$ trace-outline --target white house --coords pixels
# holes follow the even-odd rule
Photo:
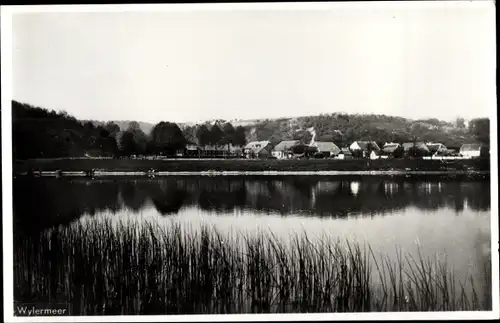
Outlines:
[[[349,147],[352,152],[359,151],[361,152],[362,157],[365,157],[373,151],[377,152],[380,151],[380,147],[373,141],[355,141]]]
[[[459,152],[461,156],[468,158],[477,158],[481,156],[481,148],[482,148],[480,144],[463,144],[461,147]]]
[[[272,156],[278,159],[282,159],[291,158],[292,154],[291,149],[295,146],[299,145],[300,141],[296,140],[293,140],[289,141],[283,141],[276,145],[272,151]]]

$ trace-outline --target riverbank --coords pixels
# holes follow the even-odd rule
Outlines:
[[[171,159],[159,160],[123,159],[71,159],[44,159],[15,161],[13,166],[15,175],[29,174],[33,172],[40,172],[39,175],[52,176],[86,176],[90,174],[94,176],[123,176],[127,175],[138,176],[153,175],[157,176],[178,175],[407,175],[414,175],[431,174],[435,175],[456,174],[488,174],[490,170],[490,164],[489,159],[465,160],[433,160],[411,159],[371,160],[358,159],[346,160],[321,159],[299,160],[263,160],[235,159],[231,160],[217,159],[204,160],[202,159],[188,160]]]

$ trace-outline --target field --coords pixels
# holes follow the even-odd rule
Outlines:
[[[77,223],[32,237],[17,237],[14,258],[14,280],[15,300],[25,302],[61,301],[71,303],[70,314],[79,315],[229,313],[419,311],[491,310],[491,292],[478,292],[475,287],[482,283],[469,278],[457,279],[446,263],[398,251],[397,261],[376,253],[368,246],[326,239],[319,243],[311,243],[305,235],[296,235],[291,245],[286,245],[270,233],[250,237],[244,234],[223,235],[208,227],[196,232],[190,232],[178,226],[165,228],[153,223],[140,224],[136,222],[126,223],[107,220],[102,222]],[[484,278],[491,285],[491,268],[487,268]]]
[[[68,159],[44,159],[15,161],[13,166],[16,173],[29,172],[30,170],[51,171],[61,170],[66,171],[89,171],[93,169],[122,172],[129,171],[147,171],[151,169],[158,171],[176,172],[227,171],[423,171],[447,171],[451,172],[476,171],[490,171],[490,159],[466,160],[445,160],[401,159],[375,160],[357,159],[345,160],[323,159],[295,160],[286,160],[232,159],[228,160],[220,159],[193,159],[189,160],[175,159],[156,160],[136,159]]]

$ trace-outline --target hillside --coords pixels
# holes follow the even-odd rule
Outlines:
[[[121,131],[126,131],[129,126],[130,122],[133,122],[133,120],[113,120],[110,122],[112,122],[119,126]],[[154,124],[146,122],[138,121],[136,122],[139,123],[140,129],[144,131],[147,135],[150,133],[154,126]],[[96,126],[103,126],[108,122],[94,120],[90,121]]]
[[[356,140],[372,140],[382,144],[386,142],[429,141],[440,142],[449,147],[460,147],[464,142],[471,143],[481,142],[487,144],[489,143],[489,119],[472,119],[468,125],[463,122],[458,122],[454,124],[436,119],[412,120],[405,118],[371,114],[361,115],[335,114],[292,118],[268,119],[245,126],[248,141],[259,140],[269,140],[274,144],[284,140],[300,140],[306,143],[311,141],[313,137],[317,141],[332,141],[345,147]]]
[[[12,100],[13,156],[16,159],[39,158],[53,158],[92,155],[111,156],[117,153],[117,144],[115,139],[110,132],[103,127],[99,126],[95,126],[91,123],[86,122],[82,122],[71,116],[65,113],[59,113]]]

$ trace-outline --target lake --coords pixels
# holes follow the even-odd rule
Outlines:
[[[214,177],[183,176],[154,179],[36,179],[18,178],[14,180],[15,292],[17,300],[69,299],[74,314],[187,313],[294,312],[308,310],[341,311],[491,309],[491,291],[490,181],[431,177],[325,176],[248,176]],[[388,265],[411,261],[417,266],[406,271],[407,281],[392,274]],[[386,259],[387,269],[376,271],[377,263],[356,270],[357,264],[364,263],[364,258]],[[179,235],[163,244],[148,236],[152,228],[167,235]],[[328,247],[341,245],[338,255],[345,265],[334,270],[324,269],[340,263]],[[389,292],[376,286],[385,285],[401,287],[401,293],[395,290],[392,296],[378,297]],[[135,284],[140,281],[134,293],[115,287],[119,284]],[[289,288],[264,288],[277,278]],[[347,284],[326,288],[339,277],[344,274]],[[367,282],[362,292],[354,293],[355,287],[351,282]],[[218,275],[201,277],[201,264]],[[83,267],[93,272],[87,279],[76,275]],[[270,236],[283,250],[279,252],[269,240],[258,240],[263,236]],[[201,259],[202,250],[211,252],[213,260]],[[304,233],[313,249],[302,247]],[[451,289],[457,300],[453,305],[446,291]],[[345,243],[359,244],[359,252],[353,251]],[[217,232],[219,238],[206,238],[203,233]],[[204,301],[198,291],[211,288]],[[217,259],[230,259],[231,263],[216,264]],[[358,278],[356,272],[363,272],[372,278]],[[298,269],[284,275],[287,265]],[[345,295],[330,302],[330,294]],[[172,285],[159,281],[160,273],[165,280],[172,280]],[[258,275],[259,284],[248,278]],[[406,282],[413,282],[414,287],[406,289]],[[145,224],[153,224],[146,230],[139,229]],[[249,265],[274,263],[268,267]],[[442,275],[433,280],[425,275]],[[237,298],[240,305],[229,304]],[[321,258],[331,256],[331,263]],[[282,298],[295,300],[281,303]],[[343,257],[346,253],[357,257]],[[446,265],[432,267],[437,263]],[[175,285],[181,279],[182,285]]]

